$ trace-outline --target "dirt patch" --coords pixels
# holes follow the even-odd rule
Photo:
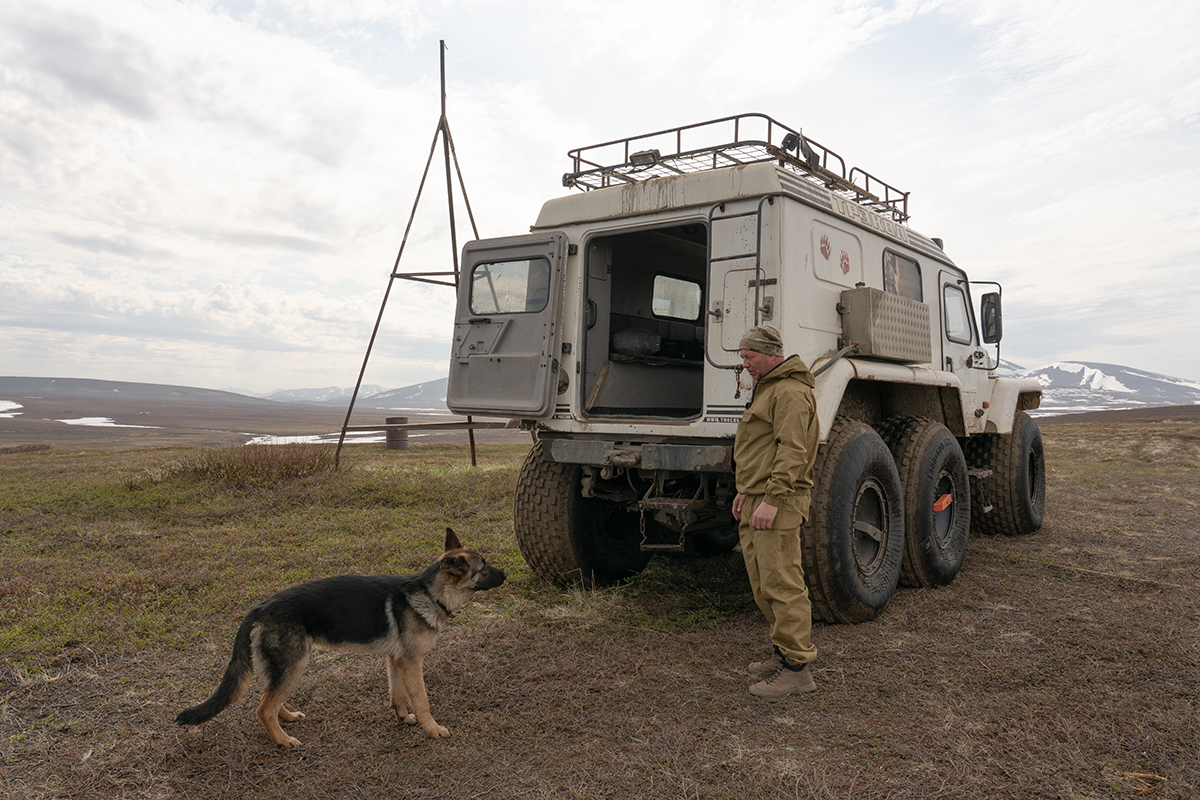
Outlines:
[[[766,653],[766,626],[752,606],[738,554],[703,560],[659,558],[628,587],[594,593],[568,593],[531,583],[500,587],[463,612],[426,665],[434,715],[453,735],[438,742],[396,722],[387,706],[383,666],[370,657],[325,653],[314,659],[295,699],[308,718],[287,727],[305,746],[285,753],[269,742],[247,699],[198,729],[179,729],[170,720],[213,689],[227,658],[235,619],[195,649],[108,654],[65,642],[52,670],[36,677],[9,664],[0,686],[1,795],[15,798],[306,797],[485,798],[1111,798],[1200,796],[1200,599],[1200,468],[1194,447],[1200,419],[1173,421],[1044,425],[1049,480],[1046,522],[1041,532],[1022,538],[973,538],[964,569],[953,585],[937,590],[901,590],[880,619],[860,626],[816,626],[818,693],[772,703],[749,696],[744,664]],[[719,597],[719,610],[690,623],[681,608]]]

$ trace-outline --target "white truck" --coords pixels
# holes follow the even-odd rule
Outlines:
[[[830,622],[860,622],[879,615],[899,585],[930,586],[952,582],[964,560],[969,532],[1022,535],[1040,528],[1046,496],[1041,432],[1025,411],[1040,405],[1039,383],[996,376],[1002,323],[999,286],[972,302],[972,283],[935,240],[908,228],[908,195],[845,162],[829,149],[762,114],[745,114],[573,150],[563,185],[584,191],[547,201],[527,235],[468,242],[463,249],[447,403],[457,413],[511,418],[537,435],[520,473],[514,504],[515,534],[523,555],[536,574],[565,585],[614,583],[640,572],[655,552],[721,552],[735,547],[733,436],[753,391],[737,351],[742,334],[763,322],[781,329],[786,352],[800,355],[814,372],[821,435],[810,519],[802,527],[803,560],[815,616]]]

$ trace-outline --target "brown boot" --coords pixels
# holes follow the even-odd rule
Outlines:
[[[750,675],[758,681],[769,679],[783,666],[781,660],[778,656],[774,656],[766,660],[753,662],[748,665],[748,671]]]
[[[766,699],[779,699],[790,695],[814,691],[816,687],[810,670],[807,664],[797,670],[787,667],[782,667],[771,677],[751,686],[749,690],[752,695]]]

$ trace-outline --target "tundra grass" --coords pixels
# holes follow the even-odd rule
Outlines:
[[[425,568],[441,551],[446,526],[455,528],[463,542],[509,572],[510,579],[493,612],[547,622],[558,637],[627,628],[669,632],[709,625],[751,608],[744,569],[736,552],[715,558],[657,559],[634,583],[596,592],[563,591],[535,577],[522,559],[512,534],[512,494],[526,448],[521,445],[480,446],[478,467],[469,466],[462,446],[419,447],[402,452],[356,450],[343,458],[340,470],[324,457],[331,449],[315,447],[180,449],[151,451],[27,452],[0,458],[0,655],[34,671],[75,650],[116,655],[151,648],[183,648],[229,637],[248,607],[288,585],[334,574],[411,573]]]
[[[27,452],[0,458],[0,654],[35,665],[73,646],[100,652],[126,652],[151,647],[179,647],[234,624],[251,604],[290,584],[338,573],[406,573],[425,568],[441,551],[446,526],[454,527],[464,542],[522,577],[522,562],[511,537],[511,493],[526,447],[506,445],[480,448],[480,466],[471,469],[462,447],[435,447],[398,452],[351,452],[339,470],[303,450],[252,448],[147,451]]]

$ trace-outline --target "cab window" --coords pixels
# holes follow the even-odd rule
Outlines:
[[[535,313],[544,310],[548,303],[550,286],[550,262],[543,257],[509,261],[480,263],[473,268],[471,274],[471,295],[470,308],[472,313],[480,315],[493,314]]]
[[[883,258],[884,286],[885,291],[919,301],[923,301],[923,294],[921,282],[921,274],[919,264],[915,261],[890,251],[885,251]]]
[[[969,344],[973,342],[970,319],[965,293],[959,287],[948,284],[943,287],[943,306],[946,336],[949,340],[960,343]]]

